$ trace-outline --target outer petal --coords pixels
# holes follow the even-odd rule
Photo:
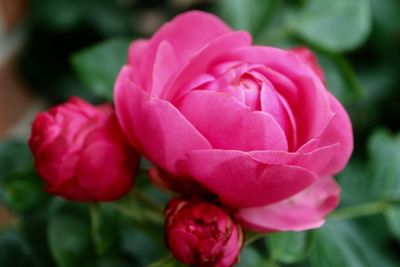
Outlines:
[[[319,175],[331,175],[332,173],[327,171],[332,161],[339,151],[341,147],[339,143],[334,144],[325,146],[317,148],[310,152],[292,152],[290,153],[282,151],[251,151],[250,154],[256,159],[266,164],[284,164],[303,167]]]
[[[287,200],[274,204],[262,207],[243,209],[237,212],[237,217],[243,226],[254,231],[262,232],[281,231],[299,231],[311,229],[319,227],[324,223],[324,217],[336,207],[339,201],[339,188],[331,177],[320,177],[317,182],[303,192]]]
[[[220,260],[215,265],[215,267],[231,267],[234,263],[238,261],[238,256],[242,247],[243,243],[242,244],[243,238],[240,226],[234,225],[233,228],[231,236],[227,243],[225,244],[225,248]]]
[[[148,77],[151,77],[152,69],[148,69],[143,67],[145,57],[148,53],[149,41],[144,39],[139,39],[132,42],[129,48],[128,53],[128,64],[132,67],[134,76],[132,78],[134,82],[140,86],[144,86]]]
[[[87,192],[87,198],[92,198],[92,200],[113,200],[124,195],[132,189],[134,179],[133,170],[136,170],[139,161],[128,161],[126,154],[113,144],[111,144],[104,142],[98,142],[90,145],[82,154],[80,159],[79,180],[77,182],[83,192]]]
[[[143,83],[139,84],[144,90],[149,91],[152,87],[153,68],[157,51],[161,43],[164,41],[168,42],[171,46],[172,50],[176,52],[178,66],[182,66],[185,62],[199,51],[205,45],[216,38],[231,31],[231,29],[221,20],[217,17],[208,13],[197,11],[190,11],[177,16],[172,20],[160,28],[153,36],[150,40],[143,56],[140,73]],[[177,70],[170,67],[172,66],[168,66],[172,72]]]
[[[325,167],[324,173],[328,173],[333,175],[339,172],[344,168],[348,161],[351,155],[353,148],[353,135],[351,122],[349,117],[347,113],[343,107],[339,102],[333,95],[329,94],[329,98],[332,110],[335,114],[330,123],[319,139],[320,141],[320,146],[324,146],[329,145],[336,142],[340,143],[340,148],[335,155],[329,164]]]
[[[194,128],[172,104],[163,100],[151,97],[143,91],[138,88],[130,79],[131,75],[131,67],[124,67],[119,75],[115,88],[115,103],[117,116],[122,127],[130,142],[152,161],[162,168],[174,174],[177,174],[175,167],[177,161],[185,158],[185,153],[192,150],[201,149],[208,149],[211,147],[207,140]]]
[[[315,181],[315,177],[313,173],[301,167],[284,165],[267,165],[256,160],[246,153],[240,151],[218,150],[209,150],[193,151],[189,153],[183,167],[191,177],[207,188],[218,196],[222,202],[233,207],[251,207],[264,205],[274,203],[287,198],[303,190]]]
[[[179,61],[184,62],[196,53],[205,45],[212,40],[231,31],[231,29],[221,20],[216,16],[209,13],[198,11],[190,11],[177,16],[171,21],[167,23],[157,31],[151,39],[151,46],[156,47],[163,41],[168,41],[175,50],[179,52]]]
[[[322,81],[325,81],[324,73],[318,62],[317,58],[311,50],[305,47],[298,47],[291,50],[290,51],[295,54],[302,60],[312,68],[312,69]]]
[[[249,151],[257,149],[280,150],[287,150],[287,142],[285,134],[280,126],[270,114],[256,111],[252,112],[249,108],[243,105],[235,98],[227,94],[210,91],[204,91],[196,90],[187,94],[177,105],[178,108],[182,113],[207,139],[212,144],[213,148]]]

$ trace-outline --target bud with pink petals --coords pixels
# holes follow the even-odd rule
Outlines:
[[[119,198],[131,190],[138,163],[138,157],[129,146],[121,130],[112,107],[108,105],[94,106],[78,98],[71,98],[68,102],[52,108],[48,111],[39,113],[34,121],[29,144],[34,155],[36,168],[46,184],[46,189],[49,193],[61,196],[68,199],[80,201],[105,201]]]
[[[238,256],[243,244],[243,235],[242,230],[239,225],[234,222],[228,213],[221,208],[215,205],[200,199],[187,200],[182,198],[174,198],[169,203],[166,209],[166,233],[167,243],[169,248],[176,259],[188,265],[203,267],[229,267],[234,265],[238,260]]]

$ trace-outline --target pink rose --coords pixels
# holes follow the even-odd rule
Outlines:
[[[131,190],[134,180],[134,176],[138,163],[138,156],[132,151],[121,130],[111,105],[93,106],[78,98],[71,98],[68,102],[52,108],[47,112],[43,112],[38,114],[33,124],[31,136],[29,143],[35,159],[36,168],[46,184],[46,191],[72,200],[83,201],[105,201],[119,198]]]
[[[243,244],[243,234],[241,229],[224,210],[212,204],[199,199],[186,200],[181,198],[173,198],[168,204],[165,212],[166,218],[166,226],[165,224],[167,242],[168,246],[175,258],[184,263],[192,266],[207,267],[229,267],[238,261],[238,256]]]
[[[131,144],[159,167],[151,171],[151,179],[162,186],[185,194],[202,193],[215,195],[221,203],[231,209],[243,226],[256,231],[277,231],[302,230],[319,227],[324,221],[324,217],[338,205],[339,189],[332,177],[343,169],[351,155],[353,144],[351,122],[344,108],[327,89],[323,80],[323,73],[312,53],[306,49],[284,50],[272,47],[252,46],[249,33],[233,31],[214,15],[195,11],[180,15],[159,29],[150,40],[138,40],[132,43],[129,52],[129,63],[120,71],[115,88],[115,99],[117,116]]]

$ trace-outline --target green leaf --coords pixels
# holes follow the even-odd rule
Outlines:
[[[49,197],[43,190],[43,185],[40,179],[34,170],[29,170],[24,172],[9,174],[2,184],[5,203],[9,208],[18,213],[26,213],[32,211],[34,211],[47,201]]]
[[[39,266],[38,262],[35,258],[30,248],[26,242],[22,239],[20,235],[14,231],[8,230],[0,234],[0,266],[9,267],[7,266],[19,267],[23,267],[30,266],[34,267]]]
[[[318,267],[322,266],[327,267],[340,267],[344,266],[359,267],[383,267],[394,266],[382,252],[371,241],[366,238],[366,233],[361,231],[356,225],[348,221],[336,221],[334,222],[329,222],[322,228],[315,231],[315,245],[310,255],[310,262],[312,267]]]
[[[261,256],[253,246],[246,246],[242,252],[241,252],[239,264],[235,265],[237,267],[255,267],[264,266],[263,263],[265,261],[263,257],[261,257]]]
[[[27,169],[32,167],[32,156],[26,143],[15,141],[10,141],[8,142],[0,143],[0,181],[4,180],[9,174],[19,172],[26,171]]]
[[[74,68],[81,79],[84,83],[97,97],[108,100],[113,100],[113,89],[116,78],[120,70],[126,61],[128,48],[130,41],[126,39],[113,39],[105,42],[79,52],[73,55],[71,60]]]
[[[115,234],[114,229],[119,228],[118,223],[119,219],[117,211],[109,205],[105,204],[101,204],[99,205],[93,205],[90,210],[91,220],[91,231],[93,240],[95,245],[96,253],[100,255],[104,254],[116,246],[118,239],[118,235]]]
[[[293,263],[298,262],[306,258],[309,251],[312,243],[312,239],[311,232],[283,232],[269,235],[266,240],[268,242],[271,255],[271,258],[277,261],[285,263]]]
[[[83,22],[90,7],[90,0],[56,0],[58,1],[50,0],[36,0],[33,5],[32,13],[34,18],[41,24],[48,27],[58,30],[65,31],[70,30],[78,26]]]
[[[398,206],[393,206],[387,210],[387,211],[385,214],[386,219],[388,223],[390,232],[399,240],[400,240],[400,206],[396,205]]]
[[[343,103],[350,103],[362,96],[363,90],[353,69],[351,65],[345,57],[339,54],[334,53],[330,53],[326,51],[318,51],[317,53],[319,61],[325,73],[326,80],[329,90]]]
[[[375,199],[400,199],[400,134],[393,135],[384,130],[377,130],[372,136],[368,144],[368,148],[370,156],[369,161],[371,176],[371,181],[369,181],[368,185],[370,189],[370,195]]]
[[[245,1],[241,0],[221,0],[217,2],[217,13],[231,26],[236,29],[240,29],[248,31],[256,38],[266,26],[273,15],[273,12],[279,3],[281,1],[277,0],[266,1],[264,0],[249,0]]]
[[[147,267],[183,267],[187,266],[177,261],[170,255],[167,256],[156,261],[148,265]]]
[[[387,204],[400,200],[400,164],[400,134],[393,135],[383,129],[374,131],[368,142],[368,151],[369,156],[367,162],[356,161],[352,160],[343,173],[339,175],[338,180],[342,188],[343,203],[350,205],[354,205],[377,201],[380,203]]]
[[[85,262],[90,259],[91,253],[91,241],[89,220],[80,212],[79,206],[72,205],[68,206],[65,204],[59,204],[62,206],[52,214],[49,221],[48,236],[48,240],[51,252],[55,260],[60,267],[73,267],[85,265]]]
[[[347,205],[353,205],[362,204],[370,200],[370,196],[368,195],[369,187],[368,182],[370,178],[370,174],[366,168],[367,163],[363,161],[362,162],[352,159],[343,171],[338,175],[337,179],[341,187],[341,203]]]
[[[159,236],[156,238],[142,228],[128,220],[124,223],[120,225],[121,236],[122,238],[121,244],[124,252],[130,255],[138,261],[138,265],[143,266],[147,266],[155,260],[153,259],[159,259],[168,252],[163,244],[164,237],[163,236],[163,227],[161,226],[157,229],[151,230]]]
[[[295,11],[290,18],[290,26],[293,31],[309,42],[314,44],[336,52],[350,50],[355,48],[364,42],[370,32],[371,26],[371,13],[369,0],[337,0],[333,1],[319,0],[308,0],[303,8],[299,11]]]

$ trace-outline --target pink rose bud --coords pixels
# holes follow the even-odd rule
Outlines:
[[[104,201],[117,199],[131,190],[134,180],[134,174],[138,165],[138,157],[130,148],[121,130],[112,107],[108,105],[94,106],[78,98],[74,97],[67,102],[52,108],[48,111],[39,113],[34,121],[29,144],[34,156],[36,168],[46,184],[46,191],[52,194],[61,196],[68,199],[79,201]]]
[[[168,246],[175,258],[183,263],[193,266],[208,267],[227,267],[231,266],[238,261],[238,256],[243,244],[243,234],[239,225],[235,223],[227,212],[215,205],[200,199],[187,200],[182,198],[173,198],[168,204],[166,211],[166,236]]]

